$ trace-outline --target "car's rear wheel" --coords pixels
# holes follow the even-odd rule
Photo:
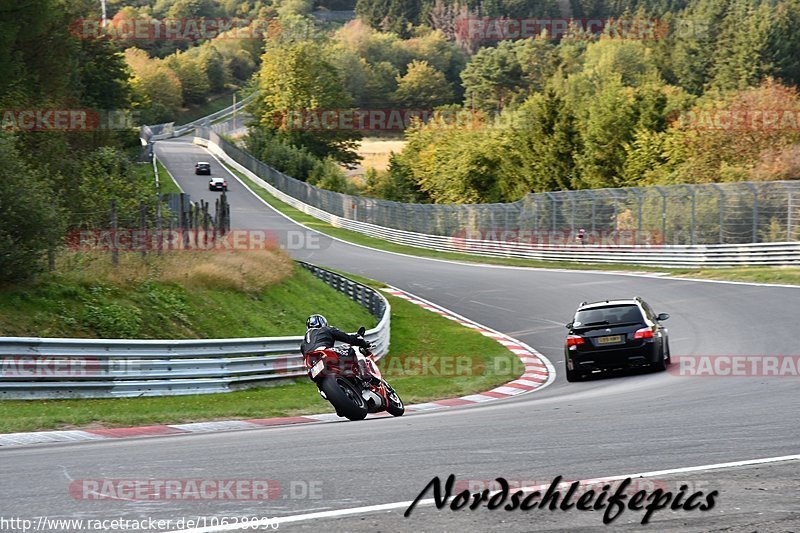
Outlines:
[[[658,372],[666,371],[668,363],[667,354],[666,356],[664,348],[663,347],[658,360],[655,364],[653,369]]]
[[[565,363],[566,378],[568,382],[576,382],[583,381],[583,374],[576,370],[570,370]]]

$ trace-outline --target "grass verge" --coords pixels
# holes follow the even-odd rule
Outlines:
[[[135,253],[120,253],[120,266],[114,268],[107,253],[74,253],[60,256],[55,272],[43,274],[30,283],[0,288],[0,336],[80,337],[85,338],[221,338],[296,335],[303,335],[305,318],[311,313],[321,312],[352,332],[361,325],[375,324],[375,320],[367,311],[297,266],[284,253],[267,251],[255,252],[225,253],[174,251],[163,255],[149,254],[144,260]]]
[[[180,188],[167,171],[165,167],[157,160],[159,175],[159,188],[161,194],[174,193],[179,193],[181,192]],[[138,177],[144,177],[151,183],[155,191],[155,177],[153,171],[153,167],[151,163],[136,163],[134,166],[134,171]]]
[[[168,397],[76,400],[0,401],[0,433],[55,429],[113,427],[230,419],[260,418],[331,412],[331,406],[320,398],[313,383],[303,377],[293,383],[221,394]],[[518,358],[495,341],[401,299],[387,296],[392,307],[391,352],[380,364],[389,380],[407,404],[480,392],[514,379],[522,373],[523,367]]]
[[[156,159],[159,175],[159,186],[161,194],[174,193],[180,193],[182,192],[180,188],[166,168],[158,159]]]
[[[272,207],[296,221],[322,233],[350,242],[382,250],[424,257],[474,263],[538,268],[638,272],[653,272],[680,277],[800,285],[800,267],[739,267],[696,269],[678,269],[618,264],[564,262],[476,256],[451,252],[444,252],[396,244],[331,225],[313,217],[277,199],[238,170],[226,165],[228,169],[242,180]]]

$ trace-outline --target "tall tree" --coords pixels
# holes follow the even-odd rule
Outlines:
[[[625,88],[619,76],[606,79],[600,91],[592,101],[588,103],[585,118],[581,120],[579,127],[582,134],[582,149],[576,160],[580,171],[580,188],[592,188],[617,187],[622,185],[624,178],[625,147],[633,138],[636,115],[632,102],[631,91]]]
[[[302,118],[313,117],[315,110],[325,110],[344,111],[351,105],[339,74],[328,58],[326,50],[321,50],[319,43],[304,40],[297,42],[280,42],[269,45],[263,56],[259,82],[260,92],[257,103],[254,107],[263,127],[278,130],[290,144],[306,147],[315,155],[321,158],[329,156],[343,163],[351,163],[357,160],[355,147],[360,134],[353,129],[337,128],[328,129],[295,124],[290,124],[285,120],[293,113],[299,113]]]
[[[431,108],[452,102],[454,97],[452,89],[442,72],[437,70],[424,61],[413,61],[408,67],[407,73],[403,76],[397,78],[398,87],[394,95],[394,100],[407,108]]]
[[[580,147],[580,139],[575,119],[569,111],[564,100],[553,89],[542,93],[533,94],[515,114],[512,128],[509,132],[509,157],[503,160],[506,195],[509,199],[518,199],[526,193],[568,189],[573,188],[577,182],[577,174],[574,158]]]

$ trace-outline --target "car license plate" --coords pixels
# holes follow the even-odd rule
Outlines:
[[[619,343],[623,340],[621,335],[616,335],[614,336],[607,336],[598,338],[598,343],[601,344],[612,344]]]
[[[311,371],[312,378],[314,378],[318,376],[324,369],[325,364],[324,359],[320,359],[312,368],[312,373]]]

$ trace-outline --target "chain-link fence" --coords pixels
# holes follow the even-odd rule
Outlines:
[[[646,245],[655,244],[679,245],[732,244],[796,241],[800,236],[800,181],[745,182],[687,185],[673,185],[553,192],[529,194],[517,202],[501,204],[409,204],[343,194],[321,189],[283,174],[223,139],[209,128],[200,128],[197,136],[217,144],[233,159],[283,192],[305,203],[340,217],[406,231],[443,236],[485,236],[490,232],[495,235],[526,231],[542,242],[556,238],[574,240],[573,235],[601,235],[627,233],[630,242],[616,244]]]

